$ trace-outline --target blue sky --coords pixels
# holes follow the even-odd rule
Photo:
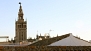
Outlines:
[[[37,31],[38,29],[38,34],[44,35],[45,33],[49,33],[50,28],[52,30],[54,30],[50,32],[51,37],[52,36],[56,36],[57,34],[59,35],[63,35],[68,33],[72,33],[72,34],[81,38],[85,40],[91,40],[91,36],[90,38],[91,34],[91,0],[26,0],[28,1],[22,0],[0,0],[0,36],[9,36],[9,39],[13,38],[15,35],[15,19],[17,20],[18,17],[19,5],[18,3],[21,2],[22,4],[22,6],[24,14],[24,19],[27,20],[27,33],[28,37],[34,37],[32,38],[36,37]]]

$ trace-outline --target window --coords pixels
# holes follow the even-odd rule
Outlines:
[[[18,28],[21,28],[21,25],[19,25],[20,27]]]
[[[21,17],[20,18],[21,20]]]
[[[26,25],[24,25],[24,28],[26,28]]]
[[[20,28],[19,24],[18,27],[19,28]]]

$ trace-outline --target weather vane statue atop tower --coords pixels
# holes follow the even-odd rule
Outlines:
[[[20,6],[20,10],[22,6],[21,7],[21,2],[19,2]]]
[[[21,2],[19,2],[20,6],[18,14],[19,19],[21,19],[22,18],[23,20],[23,10],[22,9]]]
[[[21,2],[19,2],[19,3],[21,7]]]

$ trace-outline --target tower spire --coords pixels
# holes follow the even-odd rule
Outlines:
[[[20,5],[20,9],[22,9],[21,2],[19,2]]]
[[[23,19],[23,12],[21,4],[21,2],[19,2],[20,6],[18,14],[18,19]]]

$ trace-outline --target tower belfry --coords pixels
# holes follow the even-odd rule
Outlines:
[[[19,2],[20,5],[18,15],[18,19],[15,23],[15,41],[18,43],[24,41],[28,40],[27,39],[27,21],[24,21],[23,14],[24,16],[21,4],[21,2]]]

